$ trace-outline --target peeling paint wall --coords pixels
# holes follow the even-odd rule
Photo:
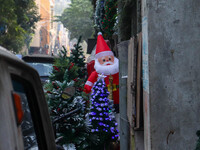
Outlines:
[[[145,150],[194,150],[196,145],[197,138],[196,131],[200,129],[200,52],[200,7],[199,0],[194,0],[190,1],[186,0],[175,1],[173,0],[143,0],[147,6],[143,5],[143,12],[146,12],[146,16],[148,20],[148,27],[147,31],[148,35],[147,41],[148,49],[149,89],[149,103],[148,107],[150,111],[150,120],[145,130],[150,129],[150,139],[149,137],[150,147],[146,146]],[[144,18],[145,13],[143,13]]]

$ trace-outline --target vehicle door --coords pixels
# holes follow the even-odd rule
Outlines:
[[[0,66],[1,70],[0,77],[0,136],[0,150],[39,150],[55,150],[55,141],[52,128],[47,105],[44,95],[39,76],[36,70],[33,69],[26,64],[21,61],[22,60],[13,59],[10,57],[0,57]]]

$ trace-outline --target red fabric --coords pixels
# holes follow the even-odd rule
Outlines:
[[[88,78],[90,76],[93,71],[95,71],[94,67],[95,61],[93,60],[88,63],[87,64],[87,68]]]
[[[94,84],[97,80],[98,76],[98,73],[95,71],[93,71],[91,75],[89,77],[87,81],[89,81]],[[113,96],[114,104],[119,104],[119,89],[118,87],[116,91],[113,91]],[[113,84],[117,84],[115,85],[119,86],[119,73],[117,73],[111,76],[113,76]],[[86,93],[90,93],[92,88],[93,87],[88,85],[86,84],[85,83],[84,90]],[[107,86],[109,83],[109,75],[105,77],[105,82]]]
[[[93,71],[91,75],[89,77],[87,81],[91,82],[93,84],[97,81],[98,75],[96,71]],[[88,85],[86,81],[85,87],[84,85],[84,89],[85,93],[90,93],[92,88],[92,86]]]
[[[107,51],[111,51],[109,47],[105,41],[102,35],[100,35],[102,34],[98,35],[97,40],[96,53],[97,54],[101,52]]]
[[[84,88],[84,92],[88,94],[91,92],[92,87],[88,85],[85,84]]]

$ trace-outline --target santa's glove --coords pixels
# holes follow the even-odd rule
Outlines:
[[[84,88],[84,92],[88,94],[89,93],[91,92],[92,87],[88,85],[85,85]]]

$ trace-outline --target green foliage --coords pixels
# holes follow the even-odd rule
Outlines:
[[[65,79],[67,82],[72,80],[78,77],[77,68],[78,70],[77,66],[75,66],[70,62],[68,57],[65,58],[67,59],[62,60],[64,59],[57,58],[56,57],[55,62],[54,64],[52,73],[54,73],[50,76],[50,80],[57,80],[61,82],[63,82]]]
[[[78,35],[82,35],[83,40],[86,40],[87,38],[92,36],[93,32],[93,23],[91,18],[92,16],[92,11],[93,13],[91,2],[88,0],[73,0],[68,9],[67,7],[59,18],[58,16],[58,18],[63,24],[71,33],[70,38],[72,39],[78,37],[80,36]]]
[[[107,39],[112,38],[112,34],[114,33],[114,27],[116,22],[117,12],[117,0],[105,0],[105,13],[104,18],[102,22],[102,26],[104,34],[104,38],[105,37],[109,38]]]
[[[95,23],[95,27],[97,31],[101,31],[103,34],[105,38],[110,39],[112,38],[112,36],[116,29],[117,7],[117,0],[97,0],[96,3],[95,14],[94,19]]]
[[[86,66],[85,61],[85,56],[82,54],[84,53],[82,47],[80,45],[81,39],[81,35],[78,40],[77,44],[75,44],[73,49],[71,49],[70,62],[71,62],[77,65],[79,69],[78,70],[79,78],[83,78],[86,79],[87,72],[86,69],[85,64]]]
[[[82,150],[89,149],[90,145],[97,139],[94,139],[90,132],[90,125],[88,120],[86,116],[88,111],[88,102],[86,98],[89,98],[85,95],[84,95],[81,89],[83,88],[82,80],[85,80],[80,78],[77,72],[80,68],[76,64],[71,62],[69,57],[66,56],[67,52],[65,48],[59,52],[59,58],[56,58],[53,66],[53,70],[49,82],[44,85],[44,88],[50,112],[50,114],[56,134],[56,138],[61,138],[57,144],[64,145],[68,147],[75,146],[77,150]],[[71,113],[75,111],[77,112],[70,115],[67,115]]]
[[[0,3],[1,3],[0,8],[0,26],[6,26],[7,30],[7,32],[3,34],[0,34],[0,45],[6,48],[15,52],[19,52],[24,45],[25,44],[29,45],[30,40],[26,40],[34,31],[35,24],[40,18],[38,14],[37,13],[37,8],[35,3],[34,0],[5,0],[1,0]]]

